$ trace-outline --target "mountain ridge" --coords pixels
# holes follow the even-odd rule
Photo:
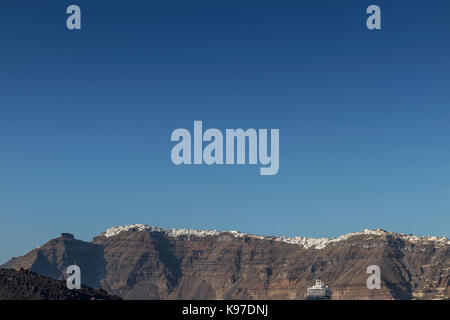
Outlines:
[[[334,238],[326,237],[320,237],[322,238],[295,236],[294,237],[282,236],[268,236],[244,233],[235,230],[223,231],[219,231],[215,229],[209,230],[165,228],[143,224],[133,224],[110,228],[99,234],[99,236],[103,236],[107,238],[114,236],[121,232],[132,230],[140,232],[146,231],[155,232],[163,232],[172,237],[187,236],[195,236],[199,237],[206,236],[219,236],[223,234],[230,234],[236,237],[254,237],[263,240],[271,240],[294,244],[302,245],[305,248],[313,247],[316,249],[323,249],[327,244],[346,240],[352,236],[365,235],[375,235],[379,236],[384,235],[389,235],[413,242],[424,241],[434,242],[438,245],[450,245],[450,240],[445,236],[417,236],[410,234],[406,234],[387,231],[380,228],[376,229],[367,229],[357,232],[347,233]]]
[[[261,236],[232,231],[177,229],[163,228],[140,224],[126,226],[109,228],[95,237],[89,242],[78,240],[70,234],[64,234],[31,251],[23,256],[12,259],[2,266],[16,269],[25,268],[56,279],[63,279],[65,267],[72,264],[78,264],[82,271],[82,282],[91,287],[101,287],[110,293],[126,299],[304,299],[306,290],[319,277],[333,290],[332,299],[448,299],[450,295],[450,243],[446,237],[420,237],[381,230],[365,230],[340,236],[336,238],[320,238]],[[366,285],[369,265],[378,265],[381,270],[382,290],[369,290]]]

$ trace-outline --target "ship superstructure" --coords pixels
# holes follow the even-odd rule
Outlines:
[[[330,288],[323,283],[320,279],[317,279],[315,285],[307,289],[307,299],[310,300],[330,300],[331,298],[331,292]]]

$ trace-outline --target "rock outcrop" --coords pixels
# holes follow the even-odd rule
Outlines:
[[[66,282],[45,277],[29,270],[19,269],[20,270],[8,269],[0,269],[0,300],[119,300],[119,297],[109,295],[106,291],[99,289],[95,290],[89,287],[83,286],[79,289],[69,290],[67,287]]]

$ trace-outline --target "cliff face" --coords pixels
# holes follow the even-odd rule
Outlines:
[[[82,282],[89,286],[99,287],[127,299],[304,299],[306,288],[312,285],[318,277],[332,289],[332,299],[444,299],[450,297],[450,244],[446,239],[413,237],[382,231],[367,231],[344,236],[338,239],[279,238],[247,235],[234,232],[227,232],[163,229],[139,225],[120,228],[113,228],[98,236],[90,244],[66,235],[52,240],[22,257],[13,259],[2,267],[28,268],[39,273],[58,279],[64,279],[63,271],[71,264],[78,264],[82,271]],[[365,284],[369,276],[366,272],[368,265],[378,265],[381,270],[381,289],[369,290]]]

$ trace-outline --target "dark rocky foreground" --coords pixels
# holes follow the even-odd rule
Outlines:
[[[318,277],[332,289],[332,299],[448,299],[450,295],[450,247],[448,239],[419,238],[383,231],[363,232],[344,237],[338,241],[330,241],[323,245],[304,245],[289,243],[270,237],[236,234],[232,232],[192,233],[136,227],[130,227],[113,232],[106,232],[94,238],[92,242],[79,241],[68,233],[56,238],[20,257],[12,259],[2,267],[18,269],[25,268],[55,279],[64,279],[64,272],[68,265],[76,264],[82,269],[82,282],[90,287],[100,288],[126,299],[304,299],[306,290]],[[47,291],[40,292],[39,287],[27,281],[38,281],[31,277],[15,280],[18,284],[14,297],[34,298],[33,293],[38,297],[54,299],[77,293],[66,292],[62,286],[58,294]],[[369,290],[366,285],[369,265],[378,265],[381,270],[381,289]]]
[[[99,289],[95,290],[85,286],[78,290],[69,290],[66,286],[66,281],[52,279],[27,270],[0,269],[0,300],[116,300],[121,298],[109,295],[106,291]]]

